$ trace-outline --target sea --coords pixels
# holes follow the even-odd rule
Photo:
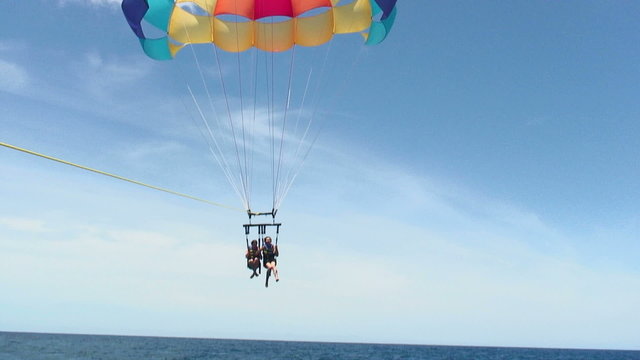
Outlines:
[[[640,360],[640,351],[556,349],[489,347],[373,344],[310,342],[174,338],[126,336],[53,334],[0,332],[0,360],[144,360],[148,359],[167,360],[204,360],[209,359],[252,360],[256,359],[321,360],[356,359],[360,360],[415,359],[446,360],[620,360]]]

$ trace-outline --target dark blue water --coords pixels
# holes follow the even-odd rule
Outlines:
[[[640,360],[640,351],[579,350],[441,346],[362,344],[267,341],[139,337],[82,335],[43,334],[0,332],[0,360],[87,360],[92,359],[143,360],[147,359],[168,360],[222,359],[239,360],[266,359],[308,360],[363,359],[361,360],[395,359],[476,360]]]

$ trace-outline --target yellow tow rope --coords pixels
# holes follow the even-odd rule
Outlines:
[[[168,193],[212,205],[225,208],[236,211],[246,211],[241,209],[203,199],[182,193],[159,187],[147,184],[120,176],[84,166],[50,156],[26,149],[2,142],[0,144],[5,147],[32,155],[64,164],[114,178],[156,190]]]

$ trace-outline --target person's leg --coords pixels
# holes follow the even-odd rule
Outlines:
[[[265,281],[265,287],[268,287],[269,278],[271,274],[272,271],[271,268],[268,268]]]
[[[272,268],[276,282],[280,281],[279,280],[279,273],[277,267],[277,262],[273,261],[275,262],[272,262]]]
[[[265,260],[267,259],[263,259],[263,264],[262,264],[265,269],[267,269],[267,272],[265,280],[265,287],[268,287],[268,283],[270,275],[271,275],[271,270],[269,266],[270,263]]]
[[[250,278],[252,278],[259,275],[257,272],[258,269],[260,265],[259,260],[256,258],[254,258],[249,261],[249,266],[252,270],[253,272]]]

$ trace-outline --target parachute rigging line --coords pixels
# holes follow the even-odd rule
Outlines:
[[[276,209],[280,207],[283,199],[288,195],[289,191],[307,159],[310,152],[317,140],[325,124],[322,123],[310,144],[302,156],[302,158],[296,167],[289,168],[289,172],[293,174],[289,181],[285,182],[284,187],[285,191],[281,194],[280,199],[274,206]],[[365,50],[365,45],[360,45],[357,54],[353,58],[346,74],[342,80],[335,93],[327,99],[327,103],[333,102],[334,104],[339,99],[346,90],[349,84],[353,80],[352,75],[356,66],[359,62]],[[298,155],[298,151],[300,147],[305,141],[308,135],[308,132],[318,113],[319,95],[321,86],[321,82],[317,81],[314,99],[312,107],[312,113],[306,127],[304,134],[300,139],[299,147],[296,150],[294,157]],[[327,48],[324,61],[321,68],[323,74],[327,65],[327,60],[333,44],[331,41]],[[321,75],[318,79],[322,79]]]
[[[251,216],[255,156],[264,156],[265,184],[268,188],[267,169],[271,166],[272,213],[278,210],[320,134],[310,128],[325,114],[318,110],[319,101],[326,104],[335,101],[351,79],[351,72],[342,78],[342,84],[332,88],[333,99],[323,96],[321,101],[318,89],[327,86],[324,75],[329,55],[334,45],[333,38],[341,34],[362,34],[367,45],[378,44],[386,38],[395,21],[397,0],[352,0],[344,2],[333,0],[207,0],[122,0],[122,9],[129,25],[139,39],[145,53],[155,60],[171,60],[183,47],[190,46],[216,122],[208,121],[208,115],[198,103],[197,92],[186,86],[206,129],[199,128],[216,160]],[[226,120],[222,110],[217,114],[214,104],[218,94],[209,90],[200,62],[195,55],[194,44],[212,44],[227,112]],[[326,52],[319,72],[310,65],[301,103],[298,103],[297,82],[298,64],[306,64],[302,52],[297,47],[318,47],[326,43]],[[147,38],[142,26],[143,20],[164,33],[163,37]],[[237,68],[228,73],[221,68],[226,57],[229,61],[227,65],[235,63]],[[264,118],[258,114],[259,109],[257,103],[259,98],[266,100]],[[264,72],[258,71],[264,53]],[[319,73],[317,84],[311,84],[311,78]],[[351,70],[359,58],[359,54],[352,58]],[[267,131],[263,133],[262,120],[266,120]],[[251,95],[253,95],[253,115],[251,115]],[[286,64],[286,55],[291,55],[290,63]],[[254,57],[242,58],[241,52]],[[225,53],[235,53],[235,59]],[[289,67],[287,80],[285,67]],[[216,104],[220,109],[225,105]]]
[[[300,152],[313,122],[317,111],[317,95],[319,86],[327,64],[327,58],[333,42],[330,42],[326,48],[324,60],[322,64],[319,79],[316,83],[315,90],[316,95],[314,98],[312,110],[309,120],[306,125],[305,130],[302,136],[297,136],[299,122],[303,112],[310,83],[313,72],[313,67],[310,68],[301,104],[296,121],[294,132],[295,135],[298,139],[298,145],[293,156],[293,164],[297,163],[300,165],[289,168],[283,184],[280,198],[275,207],[279,208],[283,199],[286,197],[290,188],[302,167],[311,149],[314,145],[318,137],[319,132],[311,143],[300,161],[298,161]]]
[[[240,108],[240,112],[242,135],[242,139],[243,143],[242,148],[244,163],[244,172],[240,169],[241,175],[243,178],[243,183],[245,192],[247,199],[247,208],[250,208],[249,195],[251,190],[248,186],[248,178],[247,155],[246,153],[247,149],[245,133],[244,99],[242,81],[242,69],[240,57],[240,51],[236,51],[236,55],[237,65]],[[238,2],[234,2],[235,13],[238,14]],[[239,34],[238,21],[235,22],[235,32]],[[236,44],[236,48],[239,49],[240,45],[238,37],[235,38]],[[234,142],[236,137],[234,133]],[[236,20],[238,17],[236,14]],[[217,50],[216,55],[217,57]]]
[[[243,201],[247,209],[249,201],[239,189],[235,180],[229,164],[226,159],[224,152],[221,148],[218,139],[214,134],[191,88],[187,81],[181,66],[178,66],[182,78],[186,85],[188,91],[201,119],[205,126],[209,135],[209,138],[213,140],[217,153],[212,150],[210,142],[204,134],[199,126],[197,127],[203,135],[210,151],[218,163],[228,181],[231,185],[236,193]],[[208,86],[198,57],[193,46],[191,52],[199,74],[206,95],[216,123],[218,128],[221,128],[221,123]],[[184,30],[190,42],[191,38],[188,30],[185,24]]]
[[[235,127],[233,121],[231,110],[229,102],[229,97],[226,88],[226,86],[222,72],[221,64],[217,48],[216,46],[213,46],[217,64],[219,76],[225,99],[226,109],[227,109],[228,117],[234,143],[236,158],[240,174],[240,180],[244,195],[244,200],[247,211],[250,207],[247,201],[247,196],[248,190],[247,185],[244,180],[245,180],[244,172],[241,164],[240,157],[240,152],[238,148],[238,143],[235,131]],[[241,113],[243,110],[241,108]]]
[[[0,142],[0,145],[10,149],[18,151],[67,165],[113,178],[131,183],[167,193],[178,196],[201,202],[211,205],[237,211],[244,211],[241,209],[214,202],[186,194],[144,183],[106,172],[92,168],[67,161],[30,150],[2,142]]]
[[[271,61],[270,72],[271,76],[270,91],[268,94],[270,104],[269,117],[269,123],[271,146],[271,164],[272,186],[272,204],[275,204],[275,186],[276,188],[275,179],[275,74],[274,70],[275,58],[275,52],[270,52]],[[271,42],[273,48],[274,37],[273,33],[274,31],[272,26],[271,35]],[[267,91],[269,91],[269,84],[267,84]],[[273,26],[273,18],[271,18],[271,23]]]
[[[313,72],[313,68],[311,68],[307,77],[307,80],[302,98],[301,104],[296,118],[295,126],[293,132],[294,138],[299,138],[295,153],[292,157],[294,159],[292,163],[296,164],[303,143],[313,119],[312,117],[308,122],[303,137],[298,136],[298,129],[300,121],[305,104],[305,102],[311,79]],[[284,178],[285,180],[281,182],[281,185],[279,186],[278,193],[281,194],[278,203],[281,203],[282,198],[286,197],[286,191],[283,190],[289,187],[288,185],[292,178],[291,174],[294,167],[290,167],[287,172]]]
[[[279,203],[278,203],[276,208],[279,208],[281,204],[283,199],[285,198],[294,182],[303,166],[306,161],[309,154],[311,150],[315,144],[321,132],[322,128],[316,133],[316,134],[309,147],[305,153],[302,159],[298,165],[296,171],[295,169],[294,174],[285,190],[283,194]]]
[[[295,60],[295,52],[296,46],[293,46],[291,51],[292,51],[287,89],[287,94],[282,126],[278,159],[278,163],[276,175],[276,187],[274,190],[274,199],[273,208],[276,209],[276,204],[280,202],[280,198],[279,189],[281,188],[280,183],[280,175],[283,153],[285,130],[288,112],[290,106],[291,96],[291,87],[292,83],[293,71]]]
[[[238,196],[242,199],[243,197],[236,184],[234,180],[228,165],[224,156],[224,154],[218,145],[216,138],[213,134],[199,104],[196,99],[189,85],[186,86],[188,90],[199,114],[201,118],[204,123],[209,134],[209,138],[213,139],[214,144],[218,151],[219,155],[214,152],[208,139],[200,127],[196,126],[200,131],[200,132],[208,146],[210,152],[218,163],[226,177],[228,181],[231,185]],[[194,123],[196,122],[192,115],[190,117]]]

